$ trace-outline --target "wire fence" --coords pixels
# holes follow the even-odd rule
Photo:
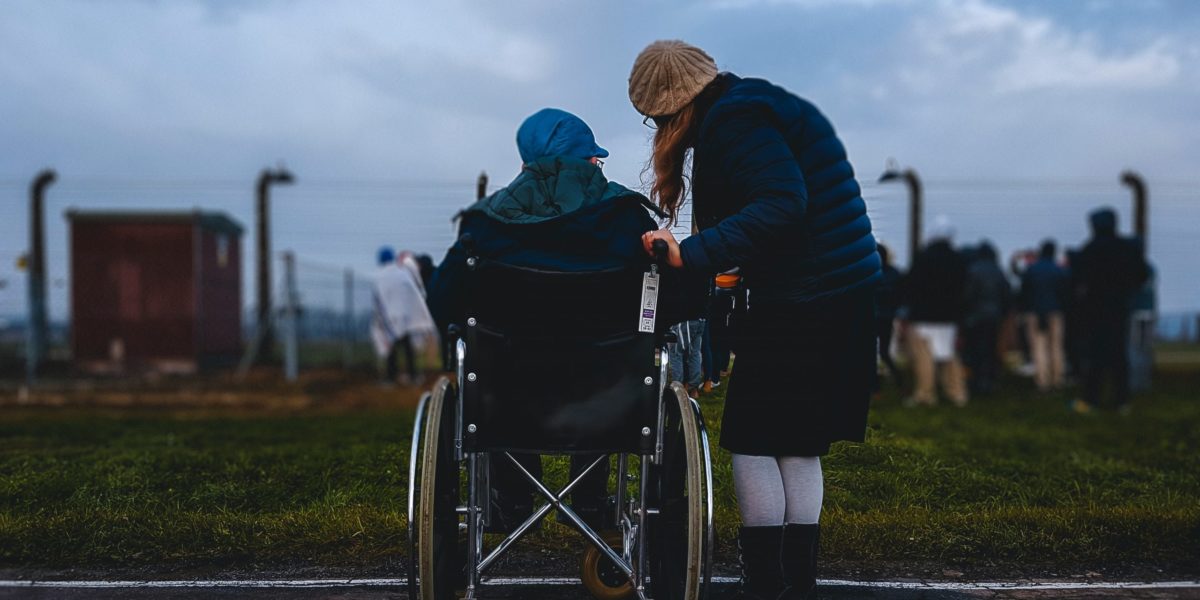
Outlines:
[[[300,369],[319,367],[365,368],[374,364],[375,358],[369,336],[369,330],[372,313],[372,283],[369,274],[359,273],[348,267],[338,267],[297,257],[294,263],[296,303],[298,307],[297,330]],[[285,280],[281,281],[275,297],[286,300],[289,291]],[[281,274],[286,268],[286,261],[281,261]]]
[[[277,248],[294,248],[301,366],[366,366],[374,360],[369,337],[372,260],[376,247],[388,243],[440,258],[455,237],[454,215],[475,200],[474,177],[457,181],[408,179],[347,180],[310,178],[272,191],[272,237]],[[946,214],[956,226],[958,243],[971,245],[985,238],[998,247],[1002,257],[1037,246],[1043,238],[1055,238],[1061,247],[1079,247],[1088,237],[1086,215],[1090,210],[1105,205],[1117,208],[1123,231],[1128,232],[1132,218],[1129,193],[1114,179],[930,179],[925,182],[925,223]],[[65,219],[55,217],[67,208],[128,210],[203,207],[225,212],[245,225],[253,223],[252,191],[245,181],[102,179],[64,179],[51,188],[48,197],[46,247],[52,350],[62,357],[70,344],[70,247]],[[1200,343],[1200,277],[1195,276],[1194,239],[1200,228],[1200,181],[1150,180],[1149,258],[1157,269],[1160,312],[1155,330],[1160,340]],[[0,180],[0,196],[11,207],[0,226],[0,364],[22,361],[25,347],[26,275],[14,266],[24,250],[28,180]],[[908,202],[904,186],[859,180],[877,238],[889,245],[898,265],[908,263]],[[244,252],[242,299],[247,340],[254,335],[253,250]],[[680,238],[691,232],[691,205],[682,206],[674,230]],[[282,278],[277,278],[275,299],[284,299]],[[241,247],[251,249],[246,236]]]
[[[1200,312],[1173,312],[1173,313],[1158,314],[1155,326],[1155,337],[1157,341],[1168,342],[1200,344]]]

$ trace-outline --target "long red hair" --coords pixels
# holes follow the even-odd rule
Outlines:
[[[669,215],[671,224],[675,224],[679,208],[688,192],[689,179],[684,172],[689,162],[688,150],[694,146],[700,123],[710,108],[726,87],[723,78],[719,77],[712,82],[694,99],[673,115],[665,119],[661,117],[655,120],[659,125],[654,137],[652,153],[647,169],[653,171],[654,181],[649,194],[651,200],[655,202]]]
[[[688,151],[692,144],[696,108],[694,102],[688,104],[657,129],[654,138],[650,164],[648,166],[654,173],[654,181],[649,194],[650,198],[669,215],[671,225],[675,224],[679,208],[687,192],[688,178],[683,172],[688,162]]]

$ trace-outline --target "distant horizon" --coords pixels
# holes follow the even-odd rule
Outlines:
[[[274,276],[282,277],[279,255],[293,249],[300,263],[301,283],[316,280],[310,292],[339,303],[343,269],[352,268],[361,279],[368,279],[375,270],[374,251],[382,244],[429,254],[437,264],[456,235],[451,219],[456,212],[474,201],[474,183],[412,187],[397,179],[390,183],[314,182],[299,175],[296,185],[272,189]],[[1055,238],[1062,252],[1082,245],[1088,237],[1087,213],[1104,205],[1117,209],[1121,234],[1132,234],[1132,198],[1115,176],[1108,178],[978,180],[925,178],[925,226],[937,215],[948,215],[957,227],[956,245],[974,245],[986,237],[998,247],[1002,263],[1017,249],[1033,249],[1045,238]],[[47,213],[47,247],[51,317],[64,318],[68,304],[69,284],[66,211],[74,209],[150,212],[201,210],[225,214],[242,225],[243,305],[253,305],[255,260],[253,197],[249,186],[207,189],[197,181],[195,187],[98,186],[64,177],[47,191],[50,204],[63,207]],[[1192,245],[1200,215],[1200,204],[1192,200],[1200,184],[1149,180],[1150,257],[1159,270],[1159,302],[1163,312],[1200,311],[1200,281],[1191,268]],[[907,189],[900,183],[880,184],[859,173],[877,239],[890,247],[897,264],[908,264]],[[0,313],[23,314],[26,274],[15,269],[16,254],[0,253],[0,277],[9,282],[0,292]],[[383,218],[356,226],[354,232],[305,224],[315,218],[335,224],[339,214],[368,212],[381,209]],[[406,217],[417,221],[403,238],[387,233]],[[180,193],[192,202],[173,206],[161,200]],[[489,192],[509,182],[492,177]],[[684,207],[683,219],[690,219],[690,207]],[[339,203],[328,203],[329,197],[345,199]]]

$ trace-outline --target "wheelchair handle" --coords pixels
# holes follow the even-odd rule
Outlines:
[[[654,258],[656,262],[665,265],[669,255],[669,248],[668,244],[665,240],[657,239],[652,242],[651,247]]]

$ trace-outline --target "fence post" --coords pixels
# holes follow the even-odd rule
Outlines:
[[[283,254],[285,273],[285,305],[283,313],[285,328],[285,379],[289,382],[295,382],[298,377],[298,352],[297,293],[295,271],[295,258],[293,252],[289,251]]]
[[[294,182],[294,176],[284,168],[280,167],[273,171],[269,169],[262,169],[256,184],[257,244],[257,325],[260,331],[256,337],[255,357],[260,363],[269,360],[274,346],[274,336],[271,327],[272,300],[271,293],[272,280],[270,270],[271,253],[269,189],[272,184],[290,184]]]
[[[1144,245],[1148,248],[1148,194],[1145,180],[1136,172],[1128,170],[1121,173],[1120,180],[1125,186],[1129,187],[1133,195],[1133,226],[1134,234],[1143,240]]]
[[[344,324],[343,347],[343,358],[344,368],[349,370],[352,363],[352,345],[354,337],[353,308],[353,295],[354,273],[352,269],[348,268],[344,272]]]
[[[476,199],[481,200],[486,197],[487,193],[488,177],[485,171],[480,173],[477,182],[477,190]]]
[[[27,327],[26,374],[28,387],[33,385],[41,358],[46,352],[48,345],[46,303],[46,279],[44,229],[43,217],[45,189],[56,181],[57,176],[55,170],[47,169],[39,172],[30,188],[30,213],[29,217],[30,233],[28,256],[28,284],[29,312]]]
[[[910,268],[921,248],[921,241],[923,209],[923,188],[920,178],[915,169],[908,168],[901,172],[897,164],[893,159],[889,159],[884,172],[877,181],[882,183],[899,179],[903,179],[908,187],[910,204],[909,215],[909,243],[910,247],[908,260]]]

